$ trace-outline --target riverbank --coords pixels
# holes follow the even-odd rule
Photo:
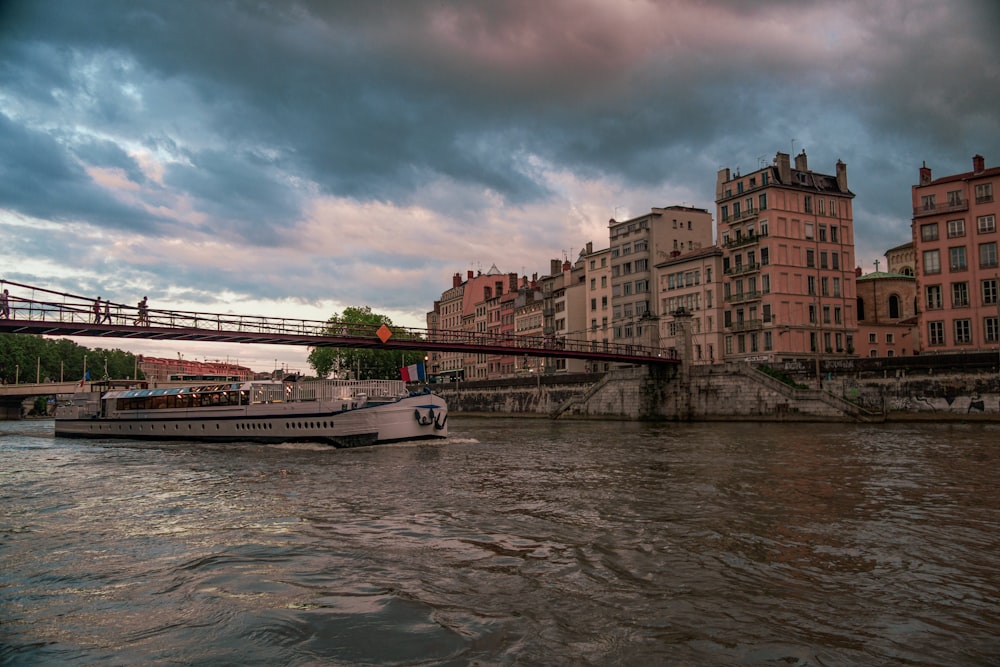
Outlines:
[[[742,363],[690,368],[684,373],[673,370],[666,372],[637,367],[619,369],[605,374],[554,375],[508,381],[464,382],[435,385],[433,389],[448,401],[452,414],[577,419],[696,421],[852,422],[959,421],[1000,421],[1000,380],[994,375],[967,373],[899,376],[890,378],[862,378],[855,374],[829,375],[820,388],[790,385]]]

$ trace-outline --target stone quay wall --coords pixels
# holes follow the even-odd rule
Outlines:
[[[538,416],[554,418],[701,421],[789,421],[862,422],[903,421],[938,418],[956,420],[983,419],[1000,421],[1000,378],[971,374],[925,377],[863,379],[831,376],[823,382],[823,388],[795,388],[744,364],[727,364],[683,369],[634,367],[620,369],[601,375],[554,375],[508,381],[466,382],[435,385],[433,389],[448,401],[450,409],[457,414]]]

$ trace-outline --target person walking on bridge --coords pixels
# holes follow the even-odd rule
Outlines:
[[[104,301],[103,318],[102,323],[112,324],[112,320],[110,310],[110,299]]]
[[[93,315],[93,323],[100,324],[101,320],[101,297],[98,297],[93,303],[92,307]]]
[[[4,319],[11,319],[10,313],[9,300],[9,293],[7,289],[4,289],[0,298],[0,316]]]

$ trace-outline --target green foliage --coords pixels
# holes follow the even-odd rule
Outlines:
[[[345,379],[398,379],[400,367],[421,362],[425,355],[421,352],[407,352],[361,348],[348,348],[312,347],[307,359],[318,377],[325,378],[332,374]],[[393,339],[413,339],[409,332],[395,328],[389,317],[373,312],[369,306],[345,308],[342,314],[335,314],[328,319],[327,333],[332,336],[346,336],[368,338],[375,338],[375,331],[383,324],[393,330]]]
[[[120,350],[90,349],[66,339],[49,339],[38,335],[20,334],[0,334],[0,380],[12,384],[16,381],[23,383],[78,380],[83,378],[85,363],[92,379],[102,379],[105,375],[113,379],[133,378],[136,367],[136,359],[133,354]]]

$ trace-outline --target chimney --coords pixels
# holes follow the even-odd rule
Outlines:
[[[800,154],[795,157],[795,169],[801,171],[808,171],[806,151],[802,150]]]
[[[774,162],[778,172],[778,178],[782,184],[789,184],[791,181],[790,157],[788,153],[777,152]]]
[[[932,177],[932,169],[926,166],[926,161],[923,161],[922,165],[919,171],[919,186],[925,186],[931,183]]]
[[[722,168],[717,173],[716,200],[722,199],[724,195],[724,184],[731,180],[731,173],[729,168]]]
[[[514,292],[518,291],[518,284],[519,282],[517,273],[508,273],[508,281],[509,291]]]
[[[550,262],[550,275],[554,275],[553,276],[562,272],[562,262],[557,259],[551,259]]]
[[[584,254],[589,255],[593,253],[593,243],[589,241],[588,241],[586,245],[586,250]]]
[[[847,165],[839,159],[836,164],[836,177],[838,188],[843,192],[848,192],[847,171]]]
[[[861,277],[862,275],[862,269],[859,265],[855,270],[855,276],[857,277]]]
[[[467,271],[467,277],[469,280],[473,279],[474,275],[473,269],[472,271],[471,269]]]
[[[978,154],[973,157],[973,174],[979,174],[985,170],[984,157]]]
[[[571,264],[568,260],[564,260],[562,264],[562,272],[566,272],[571,270]]]
[[[456,272],[453,276],[453,287],[458,287],[460,286],[462,282],[460,273]]]

